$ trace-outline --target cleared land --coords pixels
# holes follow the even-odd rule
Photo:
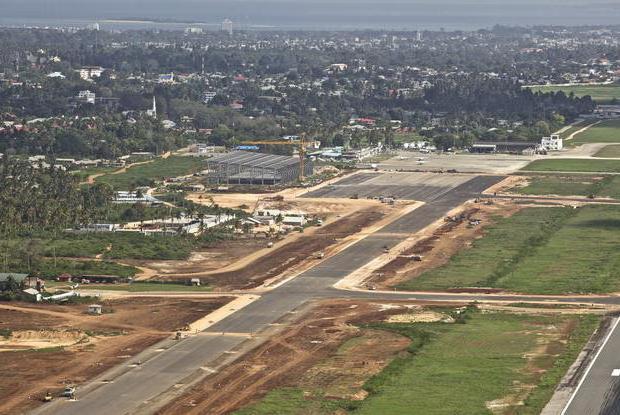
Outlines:
[[[169,336],[175,331],[194,321],[200,319],[229,301],[225,298],[190,300],[147,298],[134,298],[119,300],[106,300],[102,302],[104,314],[100,316],[86,315],[86,305],[48,306],[14,303],[0,305],[0,329],[4,335],[0,340],[0,376],[3,380],[0,384],[0,413],[20,413],[41,404],[41,400],[47,391],[57,394],[68,384],[83,383],[110,368],[127,361],[142,350]]]
[[[195,274],[210,284],[229,289],[247,289],[257,287],[270,278],[281,276],[284,272],[291,271],[305,262],[313,259],[313,253],[322,252],[329,255],[329,248],[344,238],[354,235],[383,218],[386,213],[379,208],[375,207],[359,211],[330,224],[317,229],[312,235],[300,237],[282,246],[238,269],[216,273]],[[188,276],[178,275],[170,278],[185,278]]]
[[[547,159],[543,160],[535,160],[526,166],[521,170],[536,172],[561,172],[610,173],[620,173],[620,160],[590,159]]]
[[[615,119],[613,120],[607,120],[600,123],[575,136],[568,144],[577,145],[589,143],[620,143],[620,119]]]
[[[616,206],[589,206],[576,209],[562,207],[526,208],[508,218],[499,218],[495,224],[487,228],[483,238],[475,241],[470,248],[454,255],[446,265],[427,272],[399,286],[404,290],[439,290],[475,287],[493,288],[535,294],[600,293],[620,291],[620,259],[617,255],[620,244],[620,208]]]
[[[125,170],[111,174],[107,174],[96,178],[96,183],[107,183],[117,190],[126,190],[134,188],[138,186],[152,186],[155,181],[159,181],[168,178],[189,175],[200,171],[207,167],[204,159],[196,157],[172,156],[167,158],[158,158],[151,162],[136,165]]]
[[[556,86],[552,85],[532,88],[533,91],[538,92],[555,92],[562,91],[568,95],[572,93],[578,97],[589,96],[595,101],[603,104],[608,103],[614,99],[620,99],[620,84],[612,84],[610,85],[594,85]]]
[[[525,195],[546,195],[594,197],[607,197],[616,199],[620,199],[620,177],[616,176],[602,176],[568,175],[544,175],[528,177],[526,186],[516,186],[509,191]]]
[[[480,312],[472,309],[460,314],[453,308],[343,302],[319,305],[304,318],[239,361],[203,381],[184,396],[164,408],[159,414],[225,414],[243,406],[235,413],[245,415],[334,413],[367,414],[453,414],[504,413],[537,414],[549,398],[560,379],[598,323],[598,316],[515,314],[504,312]]]

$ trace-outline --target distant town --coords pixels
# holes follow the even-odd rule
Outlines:
[[[0,413],[69,414],[446,414],[618,414],[617,384],[617,345],[620,232],[620,28],[616,27],[496,27],[472,31],[293,31],[247,30],[230,18],[212,29],[189,23],[181,29],[103,30],[99,22],[79,27],[0,28],[0,377]]]

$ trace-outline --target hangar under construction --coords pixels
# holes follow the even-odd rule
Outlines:
[[[303,164],[303,177],[310,177],[313,173],[313,166],[312,161],[308,160],[301,164],[298,157],[285,156],[241,151],[234,151],[208,159],[207,164],[209,182],[215,184],[237,184],[270,185],[290,183],[300,179],[302,164]]]

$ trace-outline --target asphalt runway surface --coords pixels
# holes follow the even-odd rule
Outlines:
[[[333,184],[321,188],[315,191],[307,193],[304,197],[313,198],[347,198],[356,197],[364,199],[383,196],[399,199],[430,202],[440,197],[444,194],[471,180],[475,176],[454,174],[422,173],[360,173],[343,179]]]
[[[479,196],[482,191],[502,180],[503,176],[461,176],[456,180],[448,180],[449,184],[438,188],[434,193],[427,195],[426,204],[354,244],[337,254],[280,286],[264,294],[257,300],[217,323],[201,333],[176,342],[168,340],[162,342],[158,353],[152,354],[139,365],[121,370],[117,367],[88,384],[78,388],[77,401],[58,400],[34,411],[38,414],[87,415],[117,415],[137,413],[150,413],[155,410],[154,399],[180,385],[201,370],[207,370],[214,362],[231,353],[254,334],[259,333],[313,299],[328,298],[380,299],[384,298],[406,300],[467,301],[496,299],[509,301],[532,300],[532,296],[512,297],[508,296],[405,293],[389,293],[336,290],[333,285],[352,272],[367,264],[382,253],[385,246],[390,248],[444,216],[449,211],[468,200]],[[374,176],[358,177],[354,180],[349,180],[345,186],[356,186],[355,180],[377,180]],[[542,301],[546,300],[553,301],[554,297],[537,297]]]
[[[573,396],[563,411],[561,415],[582,415],[586,414],[615,415],[620,414],[620,355],[618,347],[620,343],[620,327],[616,322],[606,340],[585,374]]]

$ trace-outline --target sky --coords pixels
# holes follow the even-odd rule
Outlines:
[[[59,21],[75,19],[97,20],[130,18],[165,19],[214,23],[230,18],[242,25],[317,28],[329,26],[351,28],[378,27],[393,29],[404,28],[477,27],[490,27],[496,24],[519,25],[537,25],[546,24],[573,25],[620,24],[620,0],[0,0],[0,23],[6,24],[12,20],[19,24],[24,24],[29,20],[54,20]]]

